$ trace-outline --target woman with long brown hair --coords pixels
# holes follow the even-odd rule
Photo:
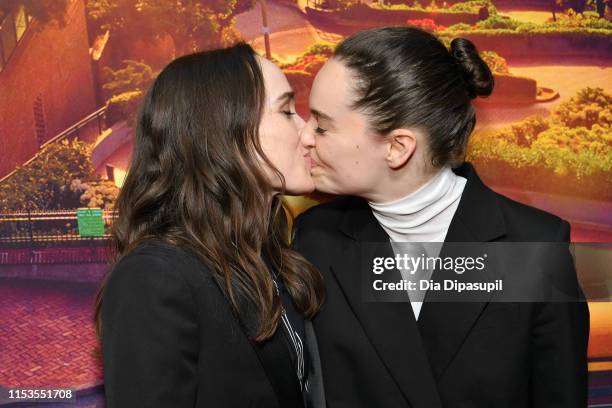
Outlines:
[[[317,311],[323,301],[324,291],[319,273],[288,245],[288,225],[281,194],[308,194],[315,188],[309,173],[309,155],[299,136],[304,122],[294,110],[294,94],[282,71],[269,61],[257,55],[249,45],[240,42],[232,47],[186,55],[175,60],[163,69],[149,89],[139,111],[132,161],[116,204],[118,215],[112,233],[117,255],[116,263],[99,290],[96,307],[96,326],[102,346],[107,407],[280,407],[323,406],[324,402],[316,345],[309,320]]]

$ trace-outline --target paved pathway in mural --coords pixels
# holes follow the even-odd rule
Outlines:
[[[0,386],[7,388],[23,388],[50,387],[80,389],[88,388],[102,382],[102,370],[100,362],[92,353],[97,344],[92,322],[95,293],[95,286],[91,284],[75,284],[68,282],[46,281],[33,281],[14,279],[0,279]]]

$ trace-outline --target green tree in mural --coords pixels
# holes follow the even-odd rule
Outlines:
[[[579,14],[583,14],[587,9],[595,9],[597,13],[600,18],[605,18],[606,4],[607,3],[609,7],[610,1],[608,0],[550,0],[550,4],[553,17],[553,21],[556,21],[556,12],[565,9],[563,8],[568,8]]]
[[[234,12],[235,15],[251,10],[255,5],[258,1],[259,0],[237,0],[235,5]]]
[[[105,76],[110,79],[103,86],[106,96],[106,123],[109,127],[122,120],[127,120],[130,125],[134,124],[137,110],[143,95],[158,73],[145,63],[131,60],[123,60],[124,66],[116,70],[106,67],[104,68]]]
[[[91,146],[87,143],[76,140],[69,141],[65,139],[60,142],[50,144],[41,150],[33,161],[26,165],[17,167],[15,173],[0,183],[0,211],[65,209],[70,208],[76,208],[80,206],[80,194],[70,189],[73,179],[87,180],[92,177],[93,169],[91,158]]]
[[[113,35],[126,36],[130,38],[152,41],[159,40],[168,35],[173,39],[176,56],[196,51],[226,46],[239,39],[239,34],[234,26],[236,14],[252,8],[255,0],[238,1],[234,0],[194,0],[190,1],[170,0],[87,0],[87,7],[89,18],[100,32],[110,30]]]
[[[584,127],[590,129],[597,124],[608,127],[612,127],[612,96],[599,87],[587,87],[578,91],[576,95],[557,106],[553,112],[552,118],[555,119],[563,125],[569,127]]]
[[[143,91],[147,89],[155,77],[157,76],[158,72],[154,72],[150,66],[141,61],[123,60],[124,66],[116,70],[106,67],[104,69],[104,74],[109,80],[103,86],[104,91],[107,93],[107,97],[130,91]]]

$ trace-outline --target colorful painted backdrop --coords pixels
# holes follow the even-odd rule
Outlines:
[[[103,407],[102,366],[94,352],[97,341],[92,328],[93,298],[110,256],[106,248],[109,236],[85,236],[79,226],[86,214],[77,215],[77,208],[101,208],[105,231],[113,220],[112,206],[130,164],[135,112],[144,92],[161,68],[177,55],[224,46],[242,38],[282,67],[297,93],[297,111],[308,118],[308,92],[314,76],[338,42],[355,31],[378,26],[412,24],[433,32],[448,44],[455,37],[471,38],[494,73],[496,85],[492,97],[476,100],[477,126],[470,143],[469,156],[486,183],[504,195],[556,214],[572,222],[572,241],[584,243],[578,269],[581,283],[591,301],[591,338],[589,347],[590,405],[612,404],[612,314],[610,268],[601,270],[602,261],[612,265],[612,14],[610,0],[419,0],[350,1],[346,0],[207,0],[195,2],[115,0],[3,0],[0,4],[0,403],[8,403],[5,390],[17,387],[57,387],[77,389],[77,407]],[[328,197],[286,198],[294,215]]]

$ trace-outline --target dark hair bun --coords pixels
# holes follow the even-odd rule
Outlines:
[[[450,44],[450,52],[462,68],[462,72],[467,83],[468,91],[472,99],[478,96],[488,96],[492,93],[494,85],[494,79],[491,71],[487,64],[480,56],[475,46],[470,40],[463,38],[454,38]]]

